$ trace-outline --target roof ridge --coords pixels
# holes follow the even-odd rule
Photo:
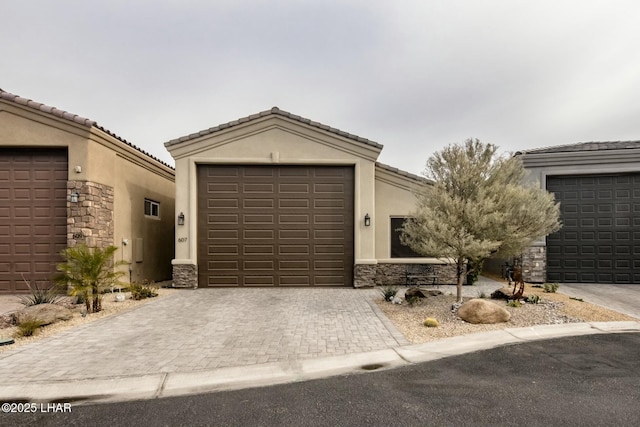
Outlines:
[[[281,109],[274,105],[271,109],[263,111],[231,121],[181,137],[170,140],[164,143],[165,147],[181,143],[202,136],[210,134],[270,115],[279,115],[322,130],[369,145],[376,148],[382,149],[383,145],[371,140],[329,126],[291,113]]]
[[[97,124],[97,122],[93,120],[41,103],[25,98],[19,96],[6,91],[0,88],[0,98],[21,105],[71,121],[90,128],[95,127],[129,146],[137,151],[169,168],[174,169],[174,167],[145,151],[116,134]]]
[[[614,150],[635,149],[640,148],[640,140],[630,140],[626,141],[600,141],[582,142],[537,148],[529,150],[519,150],[515,155],[532,154],[540,154],[564,152],[592,151],[603,150]]]

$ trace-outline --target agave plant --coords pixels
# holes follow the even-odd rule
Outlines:
[[[114,262],[113,255],[118,248],[114,246],[109,246],[105,248],[90,248],[85,245],[80,245],[62,250],[62,255],[66,261],[57,265],[58,274],[53,279],[58,284],[67,287],[71,295],[81,297],[85,302],[87,313],[99,312],[101,308],[102,292],[112,286],[120,285],[119,278],[125,273],[114,268],[127,263],[123,261]]]

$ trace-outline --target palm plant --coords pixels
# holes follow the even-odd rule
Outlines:
[[[113,255],[118,248],[114,246],[109,246],[103,249],[99,248],[90,248],[85,245],[80,245],[62,250],[62,255],[66,261],[57,265],[58,274],[54,278],[55,283],[68,287],[70,295],[81,297],[85,302],[87,313],[99,312],[101,308],[102,292],[112,286],[120,284],[119,279],[125,272],[115,270],[115,266],[126,264],[124,261],[114,262]]]

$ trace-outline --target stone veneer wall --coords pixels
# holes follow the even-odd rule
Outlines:
[[[353,285],[355,288],[368,287],[372,287],[376,285],[377,265],[375,264],[356,264],[354,267],[354,280]]]
[[[173,264],[173,287],[180,288],[198,288],[198,279],[197,266],[193,264]]]
[[[372,287],[378,285],[386,286],[389,285],[404,285],[406,281],[406,264],[379,263],[381,264],[359,264],[354,266],[354,287],[358,288],[363,287]],[[456,271],[456,266],[452,264],[429,264],[434,267],[434,271],[438,278],[438,284],[457,284]]]
[[[67,181],[67,246],[72,247],[83,243],[90,247],[98,247],[103,248],[114,244],[114,191],[113,187],[88,181]],[[72,192],[78,194],[78,202],[70,202]]]
[[[522,254],[523,280],[530,283],[544,283],[546,280],[546,247],[541,245],[539,246],[533,246],[526,249]]]

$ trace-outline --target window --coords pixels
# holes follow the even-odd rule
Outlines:
[[[391,258],[423,258],[424,256],[412,250],[409,246],[402,244],[400,240],[401,230],[402,227],[407,218],[403,217],[397,218],[391,218]]]
[[[144,199],[144,212],[145,216],[155,218],[159,218],[159,208],[160,204],[157,202],[148,199]]]

